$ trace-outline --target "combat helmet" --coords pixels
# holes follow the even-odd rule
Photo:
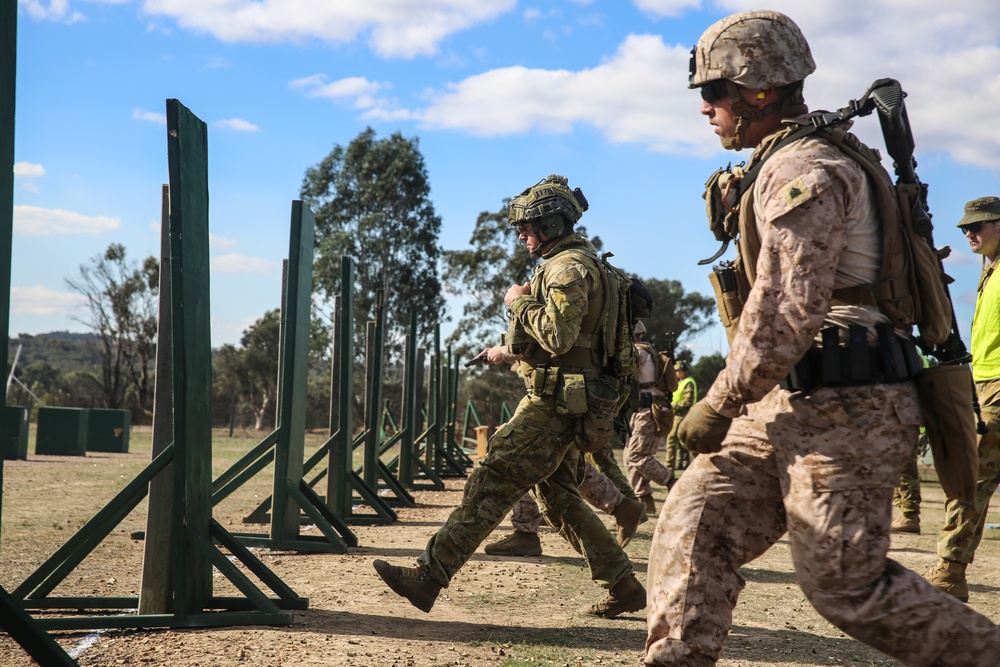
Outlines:
[[[574,225],[589,207],[589,203],[579,187],[572,190],[568,187],[568,177],[552,174],[526,189],[512,199],[508,205],[508,222],[512,227],[528,221],[534,226],[536,232],[541,231],[550,239],[555,239],[569,233]]]
[[[640,319],[636,321],[636,322],[633,328],[633,333],[634,337],[638,338],[647,333],[647,329],[642,320]]]
[[[717,81],[725,81],[734,116],[738,117],[736,138],[722,140],[727,149],[741,150],[747,121],[759,120],[781,106],[793,95],[800,96],[800,91],[797,87],[779,101],[760,109],[745,104],[740,97],[737,86],[757,91],[788,86],[802,81],[815,70],[815,64],[808,44],[799,27],[787,15],[771,10],[751,10],[734,14],[718,21],[707,29],[691,52],[688,87],[693,89],[709,85]]]

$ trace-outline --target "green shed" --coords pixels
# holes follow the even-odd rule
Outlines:
[[[28,448],[29,416],[29,408],[20,406],[4,406],[5,413],[0,438],[0,452],[5,460],[27,460]]]
[[[86,450],[90,452],[103,452],[128,453],[131,412],[127,410],[101,409],[90,409],[88,420]]]
[[[56,407],[45,406],[38,409],[35,453],[39,455],[68,455],[85,456],[86,451],[89,410],[80,408]]]

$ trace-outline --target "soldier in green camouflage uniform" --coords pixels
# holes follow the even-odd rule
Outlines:
[[[645,591],[634,575],[631,562],[614,537],[581,496],[578,487],[584,473],[584,456],[573,441],[581,436],[591,396],[602,381],[603,360],[598,362],[595,341],[603,340],[608,303],[605,291],[607,277],[591,243],[572,229],[588,205],[580,190],[571,191],[564,176],[550,176],[511,200],[507,217],[532,255],[543,258],[530,283],[510,286],[504,298],[513,323],[507,343],[483,351],[488,363],[510,363],[517,360],[528,391],[509,420],[489,439],[487,455],[468,479],[461,504],[428,543],[416,567],[406,568],[375,560],[374,568],[391,589],[425,612],[431,609],[438,595],[526,491],[530,491],[546,520],[584,557],[594,581],[609,590],[603,599],[582,611],[595,616],[610,617],[645,608]],[[582,378],[586,387],[581,411],[578,383]]]

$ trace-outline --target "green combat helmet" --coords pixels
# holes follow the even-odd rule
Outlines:
[[[723,140],[724,148],[741,151],[747,122],[760,120],[787,100],[783,99],[762,109],[757,109],[744,103],[739,95],[737,85],[757,91],[781,87],[800,82],[815,70],[815,65],[808,43],[798,26],[787,16],[779,12],[768,10],[752,10],[737,13],[720,20],[707,29],[691,52],[688,88],[710,87],[724,81],[734,116],[738,118],[736,137]],[[787,96],[800,95],[799,88]],[[719,90],[715,98],[724,94]]]
[[[527,188],[511,200],[508,206],[508,221],[511,226],[517,226],[522,223],[532,223],[536,233],[542,231],[548,239],[555,239],[571,232],[574,225],[590,206],[579,187],[572,190],[568,187],[568,177],[554,174],[548,176],[535,185]]]

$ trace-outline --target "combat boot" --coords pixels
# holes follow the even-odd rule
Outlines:
[[[646,607],[646,592],[633,573],[629,575],[617,583],[607,592],[603,598],[596,603],[581,610],[586,614],[606,618],[613,618],[623,613],[639,611]]]
[[[534,533],[515,531],[506,537],[485,547],[484,552],[490,555],[509,556],[542,556],[542,549],[538,535]]]
[[[656,515],[656,506],[655,501],[652,494],[645,494],[638,497],[638,499],[644,504],[647,514],[652,515]]]
[[[967,564],[945,559],[939,559],[938,563],[924,575],[925,580],[937,588],[955,597],[963,602],[968,602],[969,592],[965,574]]]
[[[430,611],[442,587],[430,578],[428,566],[421,565],[407,568],[392,565],[385,561],[376,559],[372,564],[381,578],[394,592],[410,601],[413,605],[425,613]]]
[[[891,527],[891,532],[896,533],[905,533],[920,534],[920,520],[919,515],[902,515],[893,520]]]
[[[612,514],[617,524],[617,543],[623,548],[629,543],[638,526],[647,520],[644,503],[626,497],[616,506]]]

